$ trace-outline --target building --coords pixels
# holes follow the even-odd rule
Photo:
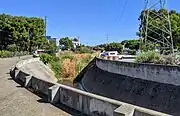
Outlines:
[[[56,38],[52,38],[50,39],[48,40],[56,44]]]
[[[80,46],[80,42],[79,39],[75,38],[73,40],[72,38],[72,43],[74,48],[78,48],[76,47]]]
[[[46,36],[45,38],[48,40],[52,39],[51,38],[51,36]]]
[[[46,36],[46,40],[47,38],[48,42],[53,42],[56,46],[56,40],[58,39],[54,38],[50,37],[52,36]]]

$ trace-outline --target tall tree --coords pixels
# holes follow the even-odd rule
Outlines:
[[[15,16],[8,15],[4,14],[0,14],[0,29],[9,33],[11,39],[8,42],[8,44],[14,44],[17,46],[18,50],[27,51],[25,50],[31,51],[33,47],[41,46],[48,40],[45,40],[43,36],[45,31],[44,31],[45,29],[44,20],[40,18],[35,17],[31,17]],[[2,38],[0,43],[2,47],[2,45],[4,40]],[[7,48],[2,48],[5,49]]]
[[[59,45],[60,45],[65,49],[73,49],[73,45],[72,40],[68,37],[63,37],[65,38],[61,38],[59,41]]]
[[[123,48],[121,44],[120,43],[112,42],[114,43],[109,43],[106,47],[105,45],[105,50],[108,51],[118,51],[120,54],[122,52],[122,48]]]
[[[138,40],[127,40],[125,44],[125,47],[133,50],[138,50],[139,49],[140,41]]]

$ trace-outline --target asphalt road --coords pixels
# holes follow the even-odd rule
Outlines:
[[[19,58],[8,58],[6,59],[0,59],[0,116],[68,116],[74,114],[67,111],[65,113],[64,107],[60,108],[50,104],[45,100],[38,96],[32,93],[26,89],[22,87],[13,80],[12,79],[9,74],[9,69],[11,69],[12,65],[16,63],[19,59],[20,60]],[[21,59],[26,59],[28,57],[22,57]]]

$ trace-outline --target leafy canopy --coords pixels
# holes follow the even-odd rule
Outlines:
[[[109,43],[106,47],[105,45],[105,50],[108,51],[118,51],[120,54],[122,52],[122,48],[123,48],[121,44],[120,43],[112,42],[114,43]]]
[[[61,38],[59,41],[59,45],[61,45],[63,49],[67,49],[68,50],[69,49],[73,49],[73,45],[72,40],[68,37],[64,37],[65,38]]]
[[[4,14],[0,14],[0,29],[4,31],[3,33],[1,30],[0,43],[0,50],[6,50],[8,46],[8,45],[12,44],[17,46],[17,50],[20,51],[32,51],[35,47],[41,48],[45,45],[47,44],[47,40],[43,37],[44,35],[45,29],[44,20],[40,18],[34,17],[15,16],[8,15]]]
[[[138,40],[127,40],[125,44],[125,47],[133,50],[138,50],[139,48],[140,41]]]

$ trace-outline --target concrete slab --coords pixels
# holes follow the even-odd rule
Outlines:
[[[37,77],[44,80],[52,82],[57,82],[57,79],[54,77],[52,71],[51,73],[49,68],[48,70],[48,67],[41,62],[39,61],[34,61],[36,62],[32,62],[21,67],[20,70],[22,70],[22,71],[32,75],[33,76]]]

